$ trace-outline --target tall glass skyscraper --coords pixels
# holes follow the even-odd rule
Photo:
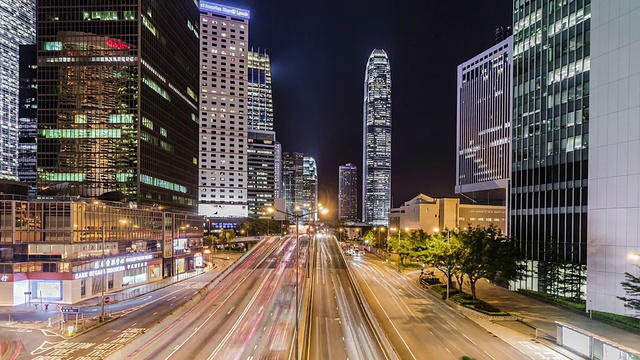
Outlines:
[[[250,128],[256,130],[273,130],[273,116],[272,93],[270,61],[269,55],[265,51],[261,52],[248,51],[248,78],[247,97],[248,123]]]
[[[0,40],[0,179],[18,180],[18,149],[19,113],[18,109],[19,95],[19,51],[20,45],[35,44],[36,30],[35,26],[36,18],[35,10],[36,6],[35,0],[0,0]]]
[[[368,60],[365,73],[363,115],[363,221],[375,225],[388,225],[388,212],[391,207],[391,75],[390,61],[385,51],[381,49],[374,49]]]
[[[587,248],[587,188],[589,133],[591,0],[562,1],[540,0],[514,0],[514,28],[512,173],[510,191],[510,234],[518,243],[530,266],[529,276],[517,286],[542,291],[548,290],[538,266],[548,260],[563,260],[578,266],[586,264]]]
[[[38,184],[41,195],[62,195],[96,197],[107,200],[120,200],[124,197],[135,203],[171,207],[192,211],[196,209],[198,194],[198,87],[199,70],[197,54],[200,42],[198,6],[191,0],[169,1],[160,3],[150,0],[130,0],[119,2],[68,0],[54,1],[38,0]]]
[[[285,201],[285,211],[288,213],[292,213],[296,211],[296,207],[303,207],[303,182],[304,154],[295,152],[282,152],[282,196]],[[294,218],[289,216],[290,220]]]
[[[303,188],[302,205],[304,212],[309,214],[302,217],[303,220],[317,221],[318,219],[317,207],[318,201],[318,182],[317,165],[315,159],[312,157],[305,156],[303,159]]]

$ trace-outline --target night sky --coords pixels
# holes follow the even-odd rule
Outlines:
[[[430,0],[414,1],[353,0],[347,1],[239,0],[218,2],[251,10],[249,46],[264,48],[271,57],[274,104],[275,131],[284,151],[302,152],[315,158],[318,164],[319,184],[319,200],[337,213],[338,166],[350,162],[358,166],[361,178],[362,150],[363,83],[366,62],[373,48],[383,48],[390,56],[392,84],[392,188],[393,207],[421,193],[437,197],[454,195],[455,173],[456,91],[456,69],[458,65],[493,45],[495,25],[512,25],[512,0],[457,1]]]

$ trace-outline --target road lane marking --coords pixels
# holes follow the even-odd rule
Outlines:
[[[446,347],[445,346],[446,351],[450,353],[453,353]]]
[[[487,352],[483,350],[485,354],[489,356],[491,359],[496,360],[496,359]]]
[[[477,346],[477,344],[467,336],[465,334],[461,334],[466,338],[472,343]]]
[[[168,302],[178,297],[176,296],[174,296],[166,300]]]
[[[235,308],[235,306],[233,306],[228,312],[227,314],[230,315],[231,313]]]

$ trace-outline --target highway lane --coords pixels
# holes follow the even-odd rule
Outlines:
[[[127,359],[237,359],[270,358],[286,359],[291,357],[294,333],[295,305],[295,237],[291,236],[266,244],[262,254],[259,258],[234,272],[234,278],[225,281],[202,301],[159,333],[142,335],[143,345],[130,350]],[[301,253],[300,269],[304,269],[304,246],[301,240]],[[299,275],[304,277],[304,271],[300,270]]]
[[[108,353],[120,348],[163,318],[181,306],[198,291],[222,272],[232,262],[225,260],[215,260],[219,265],[224,264],[216,269],[136,298],[109,305],[111,313],[120,317],[93,330],[68,340],[53,337],[48,334],[43,334],[46,336],[38,347],[24,352],[18,359],[56,360],[63,359],[105,359]],[[82,309],[88,312],[87,316],[99,315],[99,305]],[[255,258],[257,253],[253,253],[239,263],[238,267]]]
[[[340,258],[340,249],[334,237],[325,236],[316,240],[317,251],[313,269],[314,273],[314,285],[310,319],[310,340],[306,359],[326,359],[330,360],[357,359],[385,359],[385,355],[377,341],[357,301],[355,291],[352,289],[344,262]]]
[[[529,359],[524,354],[467,318],[450,308],[418,286],[413,279],[400,273],[388,264],[371,255],[360,257],[349,257],[348,261],[377,319],[388,336],[395,349],[402,359],[459,359],[463,356],[479,359]]]

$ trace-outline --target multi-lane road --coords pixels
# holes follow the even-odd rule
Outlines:
[[[377,320],[381,325],[399,356],[407,360],[430,359],[459,359],[464,356],[477,359],[562,359],[565,358],[547,348],[530,342],[526,344],[509,344],[451,308],[418,286],[415,278],[398,272],[394,267],[372,255],[349,257],[348,261]]]
[[[111,358],[142,359],[244,359],[272,358],[287,359],[293,357],[294,346],[296,283],[296,273],[304,280],[305,248],[301,248],[299,265],[301,270],[296,272],[296,245],[294,237],[286,237],[281,240],[275,238],[265,241],[256,252],[211,291],[207,297],[179,317],[141,336],[129,346],[117,353]]]
[[[317,237],[315,254],[313,284],[313,295],[310,316],[309,347],[305,359],[368,359],[386,359],[385,354],[365,316],[362,309],[358,303],[355,292],[350,283],[345,264],[341,258],[340,249],[333,237]]]

